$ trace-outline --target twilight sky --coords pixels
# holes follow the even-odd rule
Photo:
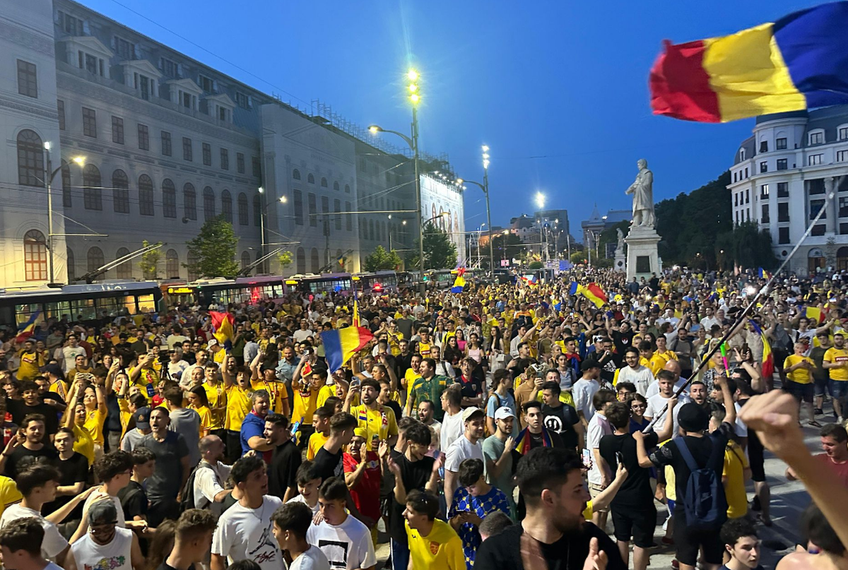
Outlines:
[[[669,2],[535,0],[531,2],[463,0],[319,0],[294,2],[289,0],[194,1],[154,0],[81,0],[85,5],[256,88],[308,109],[312,100],[319,99],[352,122],[408,132],[411,116],[403,85],[405,69],[412,64],[422,75],[422,103],[419,114],[422,149],[432,154],[447,153],[459,176],[482,181],[481,143],[491,146],[490,183],[493,225],[506,225],[511,217],[534,211],[533,197],[538,190],[547,195],[547,208],[567,208],[573,235],[582,240],[579,227],[596,202],[602,214],[609,208],[630,208],[630,199],[623,193],[636,175],[636,160],[645,157],[654,173],[655,202],[697,188],[727,170],[739,143],[751,133],[753,119],[720,125],[689,123],[651,115],[647,76],[665,38],[677,43],[732,33],[819,3],[808,0]],[[485,201],[477,188],[469,185],[465,200],[467,232],[485,222]]]

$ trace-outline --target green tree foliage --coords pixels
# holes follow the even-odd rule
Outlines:
[[[514,258],[520,258],[524,246],[518,236],[512,233],[495,235],[492,239],[493,254],[495,261],[496,268],[500,266],[499,260],[506,259],[510,261]],[[484,255],[487,255],[488,244],[484,248]]]
[[[293,254],[289,251],[284,251],[277,256],[277,259],[280,266],[281,270],[284,269],[293,263]]]
[[[529,270],[542,269],[544,268],[544,263],[540,261],[533,261],[528,266]]]
[[[424,239],[424,247],[425,269],[451,269],[456,266],[457,258],[456,246],[451,242],[448,234],[432,223],[428,223],[423,227]],[[407,260],[407,267],[417,269],[419,266],[419,259],[418,255],[411,255]],[[419,242],[417,239],[413,246],[413,250],[417,251],[419,247]]]
[[[731,230],[717,235],[713,252],[717,260],[717,266],[721,269],[732,269],[735,263],[744,268],[755,268],[774,269],[779,265],[772,249],[772,241],[769,230],[764,229],[760,231],[755,222],[747,222],[737,226]]]
[[[158,279],[158,265],[161,259],[161,249],[155,249],[142,254],[138,264],[143,273],[144,279]],[[143,247],[147,247],[151,245],[146,239],[142,242]]]
[[[393,250],[389,252],[380,245],[378,245],[373,252],[364,259],[363,264],[365,271],[394,270],[398,268],[402,263],[402,261],[397,253]]]
[[[197,263],[192,265],[182,264],[199,275],[207,278],[218,277],[232,277],[240,270],[239,264],[235,260],[238,238],[235,234],[232,224],[226,221],[222,214],[204,223],[198,235],[187,243],[188,249],[188,258],[196,257]]]

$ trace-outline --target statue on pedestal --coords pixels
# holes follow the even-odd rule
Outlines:
[[[638,227],[654,228],[655,222],[652,188],[653,180],[653,174],[647,167],[647,162],[644,158],[637,161],[639,172],[633,184],[626,190],[626,194],[633,195],[632,217],[631,228]]]
[[[617,231],[617,243],[615,251],[616,256],[623,254],[625,245],[624,235],[621,229],[617,227],[616,233]]]

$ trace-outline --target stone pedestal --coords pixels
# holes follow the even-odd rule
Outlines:
[[[638,280],[644,277],[648,280],[653,273],[659,274],[661,270],[658,254],[658,249],[657,245],[661,239],[654,228],[638,226],[633,226],[625,239],[627,246],[627,254],[626,269],[628,282],[635,276]]]
[[[626,267],[626,256],[624,251],[620,249],[615,249],[614,266],[614,271],[624,272]]]

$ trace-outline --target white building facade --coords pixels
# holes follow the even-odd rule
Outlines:
[[[823,207],[825,212],[790,264],[790,270],[806,276],[827,269],[848,269],[848,106],[836,106],[817,110],[793,112],[758,117],[752,136],[744,141],[736,153],[731,171],[730,189],[734,223],[755,222],[760,228],[769,230],[776,257],[782,260],[801,239],[808,226]]]

